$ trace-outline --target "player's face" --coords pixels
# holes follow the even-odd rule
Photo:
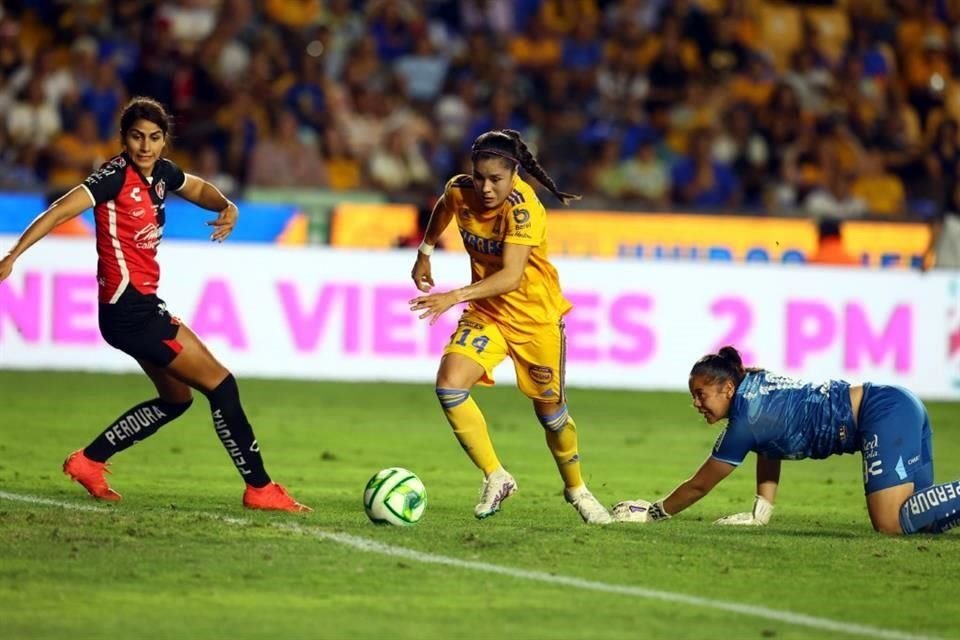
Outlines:
[[[689,383],[689,388],[692,398],[694,408],[701,413],[708,424],[713,424],[727,417],[735,390],[733,383],[729,380],[719,381],[703,376],[691,376]]]
[[[135,165],[145,174],[149,175],[152,171],[164,148],[166,139],[163,131],[156,123],[141,118],[133,123],[123,140],[123,145]]]
[[[474,187],[481,199],[485,208],[489,210],[499,207],[506,199],[513,189],[513,180],[515,169],[509,161],[498,158],[482,158],[473,163],[473,175]]]

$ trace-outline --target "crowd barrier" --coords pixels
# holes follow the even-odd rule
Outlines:
[[[818,238],[817,224],[811,219],[683,213],[637,213],[551,209],[548,214],[548,235],[551,254],[578,257],[612,257],[630,259],[804,263],[816,252]],[[930,240],[930,225],[921,223],[875,221],[846,221],[841,230],[843,243],[849,254],[866,266],[893,267],[919,267]],[[334,209],[331,225],[331,245],[348,248],[386,248],[395,245],[397,237],[414,235],[417,228],[417,212],[413,206],[345,203]],[[448,250],[464,251],[456,225],[450,224],[443,236],[443,247]]]
[[[748,363],[815,381],[832,377],[902,384],[926,397],[960,399],[960,275],[896,270],[829,269],[811,266],[730,263],[722,264],[558,258],[556,262],[566,293],[576,306],[566,319],[568,381],[573,386],[637,389],[686,389],[688,369],[697,358],[729,342],[744,351]],[[451,309],[434,327],[417,320],[406,302],[417,294],[409,278],[414,251],[357,251],[248,244],[169,243],[161,245],[162,283],[160,293],[172,311],[189,324],[238,375],[339,380],[391,380],[432,384],[440,352],[453,331],[458,313]],[[105,345],[98,333],[94,245],[87,239],[49,238],[22,256],[12,277],[0,284],[0,368],[138,371],[135,362]],[[470,276],[465,255],[434,254],[433,267],[438,290],[465,284]],[[512,368],[503,365],[497,372],[499,382],[512,382]],[[0,235],[0,247],[13,240]]]

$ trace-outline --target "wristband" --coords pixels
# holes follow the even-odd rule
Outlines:
[[[652,504],[648,509],[648,517],[651,521],[664,520],[673,517],[665,511],[663,504],[663,499]]]
[[[418,247],[418,252],[428,257],[432,255],[435,249],[435,245],[429,244],[424,240]]]

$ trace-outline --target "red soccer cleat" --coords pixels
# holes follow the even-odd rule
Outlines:
[[[298,502],[288,494],[284,487],[275,482],[271,482],[263,487],[259,488],[247,485],[243,498],[243,506],[249,509],[285,511],[292,512],[312,512],[311,508]]]
[[[73,480],[79,483],[95,498],[100,500],[115,501],[121,500],[121,495],[112,489],[107,482],[104,473],[110,473],[106,463],[99,462],[89,459],[81,449],[70,454],[63,464],[63,472]]]

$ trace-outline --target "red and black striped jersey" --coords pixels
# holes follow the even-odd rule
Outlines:
[[[157,247],[162,237],[165,215],[165,201],[168,190],[178,191],[186,182],[184,171],[168,159],[160,159],[154,167],[152,177],[144,176],[124,152],[105,163],[82,183],[94,203],[98,261],[99,300],[103,303],[115,304],[128,285],[145,295],[154,294],[158,287],[160,271],[156,258]]]

